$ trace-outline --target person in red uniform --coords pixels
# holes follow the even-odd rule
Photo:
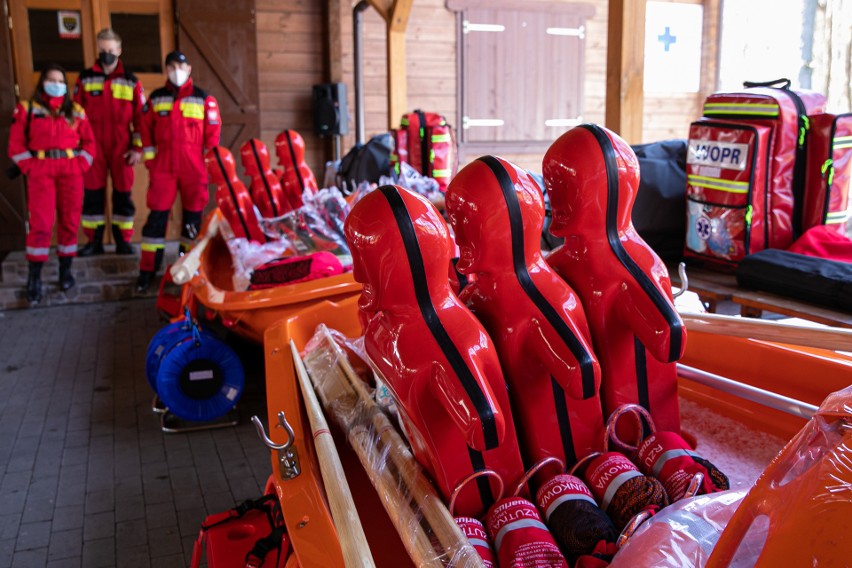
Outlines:
[[[162,264],[168,216],[179,190],[181,195],[182,215],[181,250],[185,251],[194,240],[200,230],[202,212],[208,200],[208,177],[204,160],[205,150],[218,146],[220,137],[221,119],[216,99],[195,85],[190,78],[191,68],[185,55],[178,50],[168,54],[165,61],[168,78],[166,85],[154,91],[144,106],[141,127],[145,165],[149,170],[150,181],[146,201],[150,212],[142,231],[140,273],[137,282],[137,291],[146,292]]]
[[[59,259],[59,284],[62,292],[74,287],[75,280],[70,271],[72,260],[77,252],[77,236],[81,215],[83,196],[83,176],[92,164],[97,148],[91,126],[82,107],[73,102],[68,92],[65,71],[61,66],[50,64],[42,71],[33,97],[27,101],[21,101],[15,109],[8,147],[9,155],[23,174],[27,177],[28,229],[26,240],[26,257],[30,264],[25,296],[32,305],[42,300],[41,270],[48,257],[56,211],[59,215],[57,230],[57,255]]]
[[[91,68],[81,72],[75,86],[73,99],[84,108],[93,128],[98,146],[98,152],[92,167],[84,176],[83,231],[90,241],[78,251],[78,257],[104,254],[103,237],[105,229],[105,202],[107,173],[111,175],[113,191],[111,223],[117,254],[133,254],[135,249],[129,244],[133,233],[134,205],[131,195],[134,178],[133,166],[141,161],[142,145],[139,124],[145,99],[142,84],[133,73],[126,71],[119,57],[122,51],[120,36],[110,29],[103,29],[97,35],[98,60]]]

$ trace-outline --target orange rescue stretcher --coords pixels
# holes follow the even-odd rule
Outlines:
[[[721,514],[727,524],[714,539],[719,543],[711,555],[694,551],[693,561],[673,554],[679,565],[725,566],[742,551],[741,542],[753,533],[754,519],[764,519],[754,562],[756,566],[800,565],[839,566],[852,562],[852,541],[848,538],[852,514],[852,469],[847,448],[852,431],[852,358],[850,353],[705,332],[691,327],[686,352],[679,365],[679,393],[682,398],[741,422],[750,430],[792,439],[747,494]],[[171,275],[181,287],[180,304],[216,317],[232,331],[263,346],[265,360],[268,428],[264,434],[271,449],[272,486],[280,501],[290,546],[286,567],[329,568],[348,566],[330,510],[314,441],[291,353],[290,340],[301,352],[321,324],[353,339],[361,334],[357,304],[360,288],[350,273],[292,285],[242,292],[231,289],[232,264],[228,247],[215,228],[221,216],[216,209],[208,219],[195,247]],[[414,566],[365,472],[340,430],[331,428],[375,566]],[[658,524],[653,547],[635,547],[630,558],[615,557],[612,565],[659,566],[659,554],[684,539],[662,540],[670,529]],[[688,545],[676,553],[690,553]],[[804,463],[802,452],[812,459]]]

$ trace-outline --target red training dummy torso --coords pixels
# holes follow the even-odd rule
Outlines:
[[[288,129],[283,131],[276,137],[275,144],[279,164],[283,169],[280,173],[282,187],[290,203],[296,207],[302,207],[302,196],[305,190],[309,190],[315,193],[319,190],[315,176],[305,161],[305,144],[302,137],[297,131]]]
[[[246,174],[251,178],[251,197],[263,217],[268,218],[278,217],[297,207],[289,201],[284,192],[280,181],[271,168],[269,152],[265,144],[260,140],[253,138],[243,144],[240,149],[241,160]]]
[[[248,191],[236,173],[236,166],[233,156],[227,148],[220,146],[215,146],[208,151],[205,156],[205,161],[210,183],[216,184],[216,200],[235,237],[245,238],[260,243],[266,242],[266,238],[262,231],[258,222],[255,208]]]
[[[543,259],[539,243],[544,217],[544,206],[542,192],[530,176],[510,163],[492,156],[486,156],[464,167],[450,184],[446,194],[447,211],[460,249],[460,258],[455,269],[476,278],[461,291],[461,297],[481,321],[495,342],[509,387],[523,442],[522,451],[529,467],[547,457],[555,457],[568,466],[591,452],[601,450],[604,423],[599,395],[600,368],[591,346],[591,338],[583,308],[574,292]],[[552,468],[550,476],[561,472]]]
[[[638,403],[650,412],[659,429],[680,432],[677,390],[676,361],[684,354],[686,329],[673,305],[670,280],[665,265],[636,232],[631,221],[632,208],[639,182],[638,162],[630,146],[615,134],[599,126],[587,124],[570,130],[552,143],[543,160],[543,172],[553,211],[552,234],[565,238],[565,243],[546,257],[548,261],[579,295],[589,322],[594,346],[602,371],[601,395],[606,417],[624,403]]]
[[[373,191],[359,201],[346,219],[345,233],[353,258],[355,279],[363,284],[359,306],[365,327],[365,347],[371,361],[393,393],[416,458],[430,474],[446,500],[454,490],[471,473],[488,468],[498,473],[507,486],[520,480],[524,473],[503,375],[493,343],[479,322],[451,290],[446,273],[452,244],[446,224],[433,205],[419,195],[390,184]],[[466,485],[457,496],[455,514],[477,517],[496,499],[496,484],[486,476]]]

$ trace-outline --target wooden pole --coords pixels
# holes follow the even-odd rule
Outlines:
[[[340,370],[338,365],[329,369],[321,378],[315,369],[309,376],[316,386],[325,406],[335,413],[343,424],[349,442],[368,475],[392,523],[396,529],[407,552],[416,565],[431,568],[442,568],[441,555],[435,548],[428,533],[421,524],[421,519],[411,504],[411,494],[387,461],[387,456],[378,443],[377,434],[361,420],[347,414],[351,412],[359,414],[357,395]],[[325,370],[326,364],[323,360],[321,364]],[[321,381],[321,387],[315,383]]]
[[[326,339],[339,354],[338,364],[361,401],[373,416],[373,423],[382,441],[389,449],[389,456],[402,476],[412,495],[450,558],[465,558],[472,555],[478,556],[472,548],[434,488],[427,478],[406,444],[386,415],[375,403],[372,397],[340,348],[326,330]],[[460,566],[464,564],[453,564]]]
[[[294,341],[290,338],[290,346],[301,390],[304,398],[306,410],[312,430],[316,451],[332,517],[338,534],[346,568],[370,568],[375,566],[346,478],[334,441],[300,355]]]
[[[852,351],[852,330],[834,328],[812,327],[762,320],[705,313],[680,313],[681,317],[688,329],[714,334],[740,337],[841,351]]]

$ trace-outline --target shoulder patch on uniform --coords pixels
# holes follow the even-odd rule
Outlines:
[[[72,106],[73,112],[75,112],[85,116],[85,111],[83,107],[79,104],[75,102],[72,102]]]
[[[152,92],[149,98],[151,99],[156,98],[160,96],[166,96],[173,97],[173,96],[170,90],[164,87],[162,87],[157,89]]]

